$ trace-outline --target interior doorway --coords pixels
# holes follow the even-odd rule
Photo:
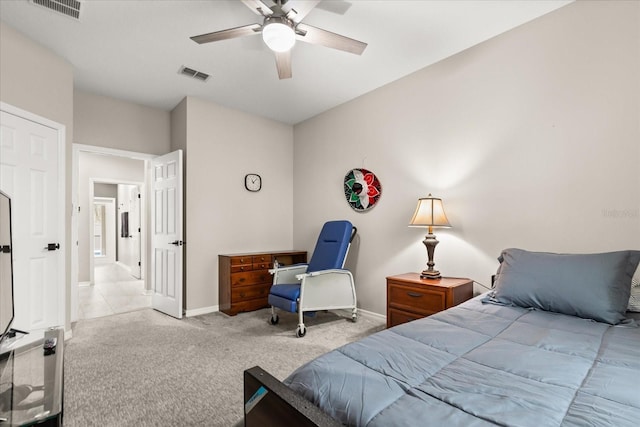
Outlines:
[[[145,154],[77,144],[73,145],[72,197],[73,201],[72,232],[73,246],[71,268],[71,321],[123,312],[150,306],[151,294],[146,265],[148,242],[149,207],[146,198],[149,175],[149,161],[156,156]],[[105,228],[97,228],[98,218],[102,213],[102,206],[105,206]],[[107,212],[108,206],[103,203],[110,198],[114,200],[112,213]],[[106,244],[110,240],[116,241],[111,251]],[[109,231],[106,226],[113,224]]]

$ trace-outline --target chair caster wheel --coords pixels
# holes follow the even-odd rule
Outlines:
[[[306,335],[306,328],[297,327],[299,328],[296,331],[296,335],[298,338],[302,338],[303,337]]]
[[[358,316],[355,314],[353,314],[351,318],[352,322],[355,323],[357,322]]]
[[[278,324],[279,320],[279,316],[277,315],[270,317],[270,323],[271,325],[275,325]]]

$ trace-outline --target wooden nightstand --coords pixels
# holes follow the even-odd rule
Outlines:
[[[428,316],[459,304],[473,297],[473,279],[463,278],[421,279],[419,273],[406,273],[399,275],[387,277],[387,328]]]

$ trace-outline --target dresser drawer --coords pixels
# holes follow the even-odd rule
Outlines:
[[[398,309],[418,313],[424,315],[429,315],[444,310],[446,306],[446,293],[435,291],[431,289],[395,284],[393,283],[388,286],[389,298],[388,302],[389,306]]]
[[[237,303],[233,303],[231,311],[234,315],[240,312],[247,312],[257,310],[268,307],[267,297],[263,297],[265,298],[253,299],[249,300],[241,301]]]
[[[255,264],[265,264],[263,263],[269,264],[271,261],[271,256],[267,255],[260,255],[258,256],[253,256],[252,259],[252,263]]]
[[[252,264],[252,256],[233,256],[235,257],[230,257],[230,263],[232,266],[237,265],[247,264],[250,265]]]
[[[272,284],[272,277],[267,270],[255,270],[253,271],[244,272],[238,273],[231,273],[231,287],[241,286],[245,286],[261,284]]]
[[[253,263],[253,269],[256,270],[267,270],[271,268],[272,268],[272,264],[269,262],[262,262],[260,263]]]
[[[417,314],[390,308],[388,316],[389,316],[388,323],[390,327],[416,320],[424,317],[424,316]]]
[[[237,273],[241,272],[252,271],[253,269],[253,265],[251,264],[245,264],[241,265],[232,265],[231,268],[231,273]]]
[[[249,286],[238,286],[233,288],[231,292],[231,300],[233,304],[241,301],[258,298],[267,298],[271,287],[270,283],[264,284]]]

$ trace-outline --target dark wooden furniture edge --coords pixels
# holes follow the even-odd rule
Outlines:
[[[258,366],[256,366],[244,371],[244,427],[262,427],[290,425],[305,427],[336,427],[343,425],[330,417],[316,406],[292,390],[270,374]]]

